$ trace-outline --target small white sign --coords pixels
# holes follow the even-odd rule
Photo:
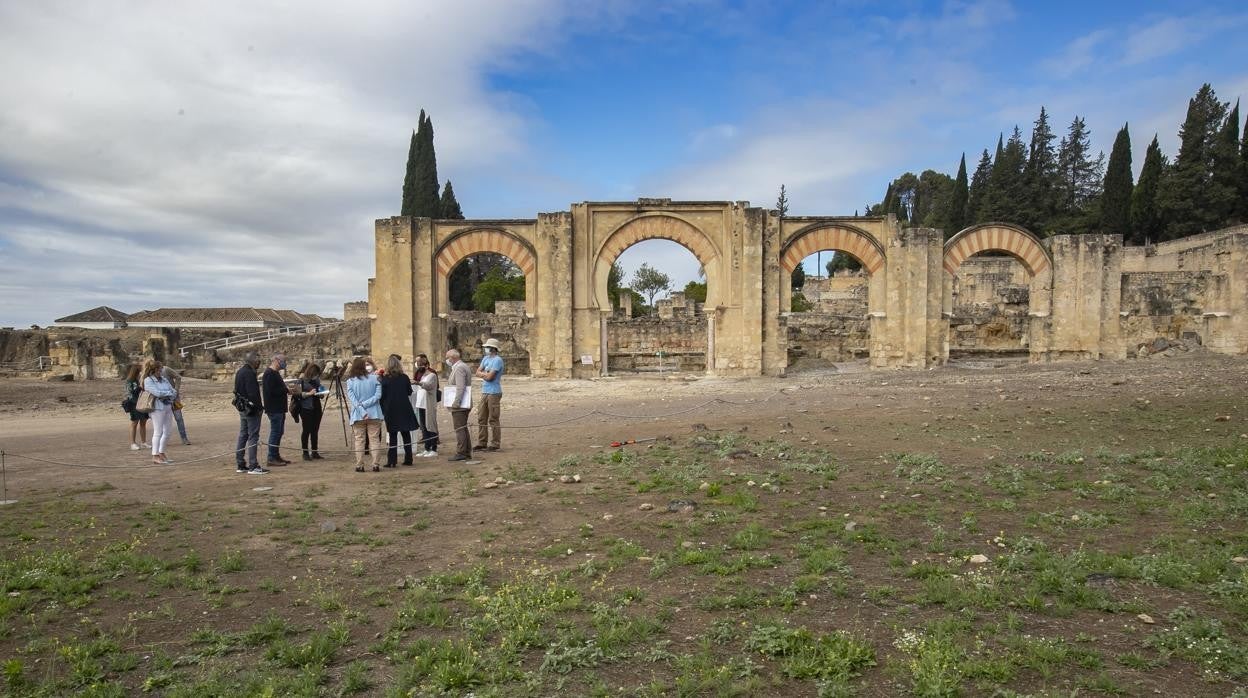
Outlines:
[[[594,365],[593,355],[581,355],[581,365]]]

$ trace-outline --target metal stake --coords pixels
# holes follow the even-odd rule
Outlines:
[[[18,501],[8,499],[7,492],[7,470],[5,460],[5,452],[0,449],[0,489],[2,489],[3,497],[0,501],[0,505],[7,505],[16,503]]]

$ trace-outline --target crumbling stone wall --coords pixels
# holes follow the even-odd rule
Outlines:
[[[446,349],[451,347],[458,348],[465,363],[474,364],[480,361],[484,353],[483,342],[491,337],[497,339],[501,346],[500,353],[505,362],[506,372],[511,375],[530,375],[530,348],[532,323],[522,312],[518,314],[511,312],[504,314],[469,311],[451,311],[447,318],[447,347],[435,347],[425,351],[435,365],[441,360]]]
[[[343,320],[347,321],[367,319],[369,315],[369,307],[367,301],[345,302],[343,312]]]
[[[1139,272],[1122,274],[1121,304],[1122,338],[1129,356],[1143,356],[1153,353],[1158,339],[1177,341],[1187,340],[1188,344],[1199,346],[1203,343],[1206,330],[1205,307],[1212,299],[1208,296],[1215,282],[1215,275],[1210,271],[1173,271],[1169,272]]]
[[[986,353],[1028,353],[1029,336],[1030,276],[1021,263],[1011,257],[974,257],[964,261],[951,281],[952,309],[950,317],[949,350],[951,355]]]
[[[609,349],[609,364],[611,371],[639,371],[658,370],[661,365],[664,370],[700,371],[706,370],[707,334],[707,319],[703,316],[684,314],[666,318],[653,315],[627,319],[611,319],[607,326],[607,341]]]
[[[865,313],[854,315],[839,315],[817,312],[793,313],[784,319],[784,327],[788,341],[788,366],[796,368],[824,365],[835,362],[844,362],[868,357],[870,346],[870,322]]]
[[[813,306],[809,312],[840,316],[865,317],[868,309],[869,278],[864,272],[839,272],[832,277],[807,277],[801,290],[803,297]]]

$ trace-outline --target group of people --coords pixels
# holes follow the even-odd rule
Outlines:
[[[415,356],[412,376],[406,374],[401,356],[390,354],[384,368],[379,371],[369,357],[355,357],[343,372],[343,391],[353,436],[355,472],[366,472],[365,456],[370,456],[371,471],[397,467],[401,441],[404,465],[413,465],[415,457],[436,457],[440,441],[437,408],[440,401],[450,412],[456,439],[456,451],[449,461],[471,460],[474,448],[468,426],[468,414],[477,406],[479,431],[476,450],[498,451],[501,447],[500,414],[504,365],[498,340],[491,338],[483,343],[484,356],[475,371],[463,362],[459,350],[447,350],[444,361],[449,370],[445,392],[438,373],[424,353]],[[301,444],[304,460],[319,460],[318,433],[324,409],[322,398],[330,393],[321,384],[322,367],[309,362],[300,370],[298,379],[284,380],[281,373],[286,367],[286,356],[276,353],[262,374],[257,375],[261,359],[250,351],[235,376],[234,403],[240,414],[240,426],[235,455],[236,469],[238,473],[265,474],[270,470],[257,461],[261,415],[268,417],[267,467],[290,465],[279,453],[287,413],[302,424]],[[473,402],[472,377],[481,379],[480,401]],[[419,440],[414,449],[412,433],[419,430]],[[386,455],[384,465],[380,457],[384,442]]]
[[[141,364],[134,364],[129,368],[125,381],[125,392],[121,407],[130,417],[131,450],[150,448],[154,464],[172,464],[165,451],[172,426],[176,424],[183,445],[190,445],[182,412],[181,375],[154,358],[148,358]],[[147,428],[150,420],[152,427],[151,442],[148,441]]]
[[[235,374],[234,397],[233,403],[240,415],[240,425],[235,454],[236,471],[240,473],[268,474],[268,467],[285,466],[293,463],[283,457],[280,450],[287,414],[302,425],[300,440],[303,461],[321,460],[318,440],[323,411],[322,399],[327,393],[321,382],[322,366],[307,361],[299,371],[297,377],[288,381],[281,374],[287,367],[287,359],[282,352],[274,354],[268,366],[258,375],[260,356],[254,351],[245,355],[243,364]],[[266,467],[259,463],[259,439],[262,417],[267,418],[269,429],[266,444]]]

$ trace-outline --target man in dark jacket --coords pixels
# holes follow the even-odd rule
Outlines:
[[[263,398],[264,411],[268,418],[270,428],[267,443],[267,462],[270,467],[290,465],[291,461],[283,459],[280,454],[280,444],[284,431],[285,418],[288,407],[288,390],[280,371],[285,369],[287,364],[284,353],[279,352],[273,355],[270,365],[263,372],[261,383],[261,390]]]
[[[262,401],[256,371],[260,364],[259,356],[253,351],[246,354],[243,365],[236,372],[234,388],[234,403],[240,415],[240,428],[235,452],[236,472],[251,474],[265,474],[269,472],[259,465],[257,451],[261,419]]]

